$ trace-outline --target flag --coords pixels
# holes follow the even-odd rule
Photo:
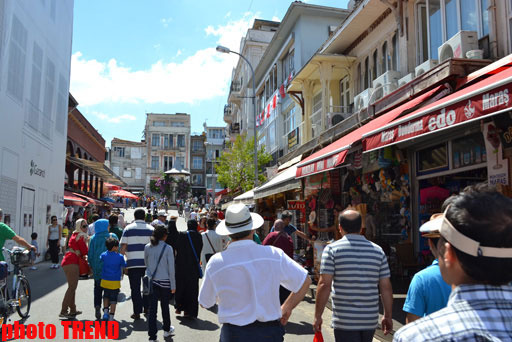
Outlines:
[[[277,94],[273,96],[272,105],[272,109],[275,109],[277,104]]]
[[[279,91],[281,98],[284,98],[286,96],[284,86],[284,85],[283,83],[279,89]]]
[[[269,103],[267,106],[267,113],[266,118],[270,118],[270,108],[271,104]]]

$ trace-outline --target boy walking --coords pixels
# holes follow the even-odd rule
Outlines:
[[[107,249],[107,251],[101,254],[100,259],[103,263],[101,281],[101,286],[104,292],[103,303],[103,320],[114,320],[115,311],[117,302],[117,298],[120,291],[121,283],[120,284],[123,268],[127,267],[123,256],[118,253],[119,241],[114,238],[110,237],[105,242]]]
[[[40,256],[40,253],[39,253],[37,240],[38,234],[34,232],[34,233],[31,234],[31,239],[32,239],[31,243],[35,248],[35,250],[31,250],[30,253],[31,266],[30,269],[33,270],[37,270],[37,268],[35,265],[35,263],[36,257]]]

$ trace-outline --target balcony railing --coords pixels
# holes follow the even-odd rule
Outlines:
[[[230,88],[230,92],[238,92],[242,89],[241,88],[242,85],[240,81],[232,81]]]
[[[238,123],[231,123],[230,126],[229,130],[230,134],[240,134],[240,124]]]
[[[232,105],[228,104],[224,106],[224,122],[228,123],[228,124],[232,122],[233,120],[233,110]]]

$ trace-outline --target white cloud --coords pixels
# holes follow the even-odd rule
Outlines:
[[[137,119],[134,115],[126,114],[115,116],[110,116],[107,114],[95,111],[93,111],[92,114],[100,119],[109,123],[119,123],[122,121],[133,121]]]
[[[71,80],[71,92],[79,101],[81,106],[90,106],[102,103],[162,103],[166,104],[185,103],[192,103],[213,98],[219,96],[225,96],[232,69],[237,60],[234,56],[218,53],[213,47],[200,50],[178,63],[159,60],[145,70],[135,70],[122,64],[113,58],[106,62],[84,58],[81,52],[77,52],[72,55]],[[248,12],[239,21],[230,20],[226,25],[214,27],[210,26],[205,29],[206,35],[212,35],[218,38],[217,43],[238,51],[240,40],[252,23],[255,16]]]
[[[231,16],[231,11],[228,11],[224,17],[225,18],[227,18]]]
[[[152,46],[157,50],[159,50],[161,48],[161,44],[156,44]]]
[[[179,49],[178,50],[175,57],[179,57],[182,53],[182,51],[183,50]]]
[[[167,28],[169,24],[173,19],[170,17],[168,18],[163,18],[160,20],[162,24],[165,28]]]
[[[280,22],[281,20],[279,17],[275,16],[273,16],[271,20],[273,21]]]

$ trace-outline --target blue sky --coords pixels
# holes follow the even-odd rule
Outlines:
[[[206,121],[208,125],[223,125],[223,107],[226,103],[232,67],[237,63],[237,56],[217,53],[214,49],[218,43],[238,52],[240,40],[255,18],[281,21],[292,1],[278,0],[212,0],[75,0],[71,77],[70,91],[77,100],[81,111],[105,139],[108,147],[113,137],[137,141],[141,139],[147,112],[162,113],[184,112],[191,114],[192,132],[202,132],[202,124]],[[321,5],[346,8],[347,0],[330,1],[324,0],[311,0],[303,2]]]

